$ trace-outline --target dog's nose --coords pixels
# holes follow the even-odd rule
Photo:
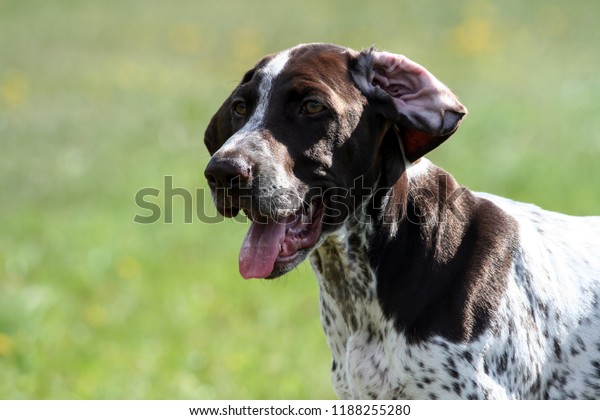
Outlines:
[[[252,167],[250,163],[243,159],[239,158],[227,158],[214,156],[209,162],[204,173],[210,187],[214,189],[217,188],[240,188],[249,187],[252,175]]]

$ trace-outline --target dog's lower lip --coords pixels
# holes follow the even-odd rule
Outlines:
[[[277,258],[276,263],[289,263],[295,260],[299,257],[299,251],[296,251],[294,254],[286,256],[281,256],[280,254]]]

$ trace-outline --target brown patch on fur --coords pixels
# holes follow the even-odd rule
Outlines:
[[[407,212],[399,222],[393,238],[384,233],[385,227],[376,233],[369,254],[372,267],[376,270],[378,282],[378,296],[385,313],[396,320],[397,327],[414,339],[422,339],[434,334],[456,341],[468,341],[476,337],[489,325],[506,289],[506,283],[518,240],[518,233],[516,221],[490,201],[477,197],[465,188],[459,186],[449,174],[434,166],[430,166],[430,173],[411,181],[407,205]]]

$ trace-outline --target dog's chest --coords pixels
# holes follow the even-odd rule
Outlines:
[[[332,381],[338,396],[342,398],[353,398],[357,396],[354,389],[357,385],[368,392],[381,388],[388,375],[383,373],[387,368],[383,360],[385,352],[383,346],[385,332],[381,330],[381,315],[376,300],[376,281],[363,252],[359,251],[364,242],[364,236],[354,233],[330,236],[311,256],[311,262],[319,280],[321,320],[332,354]],[[364,372],[361,361],[365,356],[373,359],[373,368],[377,367],[383,372]],[[373,399],[378,395],[370,395]]]
[[[473,370],[473,365],[464,359],[465,349],[454,349],[452,344],[442,339],[433,339],[417,344],[410,344],[404,335],[395,328],[393,320],[385,316],[377,299],[376,278],[367,260],[365,249],[365,234],[345,231],[343,235],[331,236],[311,255],[311,262],[319,280],[321,313],[321,319],[332,355],[332,382],[339,397],[347,399],[392,399],[448,397],[448,393],[456,395],[456,382]],[[469,393],[468,384],[463,383],[459,392]],[[440,359],[440,353],[447,356]]]

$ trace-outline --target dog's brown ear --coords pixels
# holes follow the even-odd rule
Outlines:
[[[231,118],[231,95],[223,104],[212,118],[204,134],[204,142],[211,156],[220,148],[227,139],[233,135],[233,128]]]
[[[355,82],[367,97],[381,104],[381,112],[387,118],[395,122],[399,129],[405,158],[411,163],[435,148],[455,132],[467,111],[450,90],[423,67],[403,56],[369,49],[360,53],[352,72]]]

